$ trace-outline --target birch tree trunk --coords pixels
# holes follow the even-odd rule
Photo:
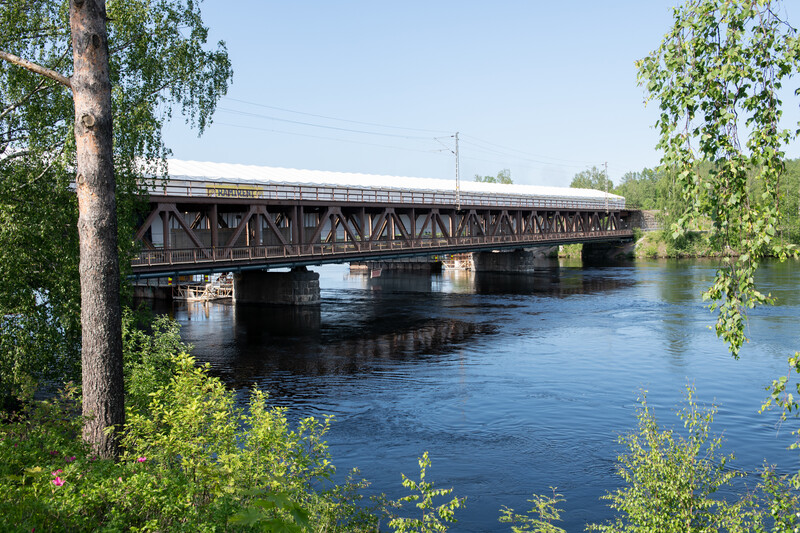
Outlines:
[[[76,176],[79,216],[82,354],[83,415],[89,418],[84,425],[84,437],[101,457],[115,457],[119,451],[117,433],[124,422],[124,393],[117,229],[113,151],[112,116],[105,0],[70,0],[70,17],[74,71],[71,80],[74,101],[77,160]]]

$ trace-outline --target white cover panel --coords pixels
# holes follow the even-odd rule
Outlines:
[[[455,179],[449,180],[425,178],[296,169],[236,164],[190,161],[168,159],[169,180],[185,180],[250,184],[260,184],[264,183],[310,185],[359,188],[453,192],[455,188]],[[499,194],[504,196],[517,195],[551,198],[602,200],[606,199],[606,193],[597,190],[527,185],[486,183],[462,180],[459,189],[465,193]],[[623,197],[609,193],[607,197],[611,200],[624,200]]]

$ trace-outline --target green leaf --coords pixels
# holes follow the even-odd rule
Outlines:
[[[256,507],[250,507],[239,511],[232,515],[228,519],[228,523],[235,525],[252,526],[267,519],[268,515],[263,512],[263,510]]]

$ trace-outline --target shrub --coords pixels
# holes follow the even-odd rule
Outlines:
[[[141,411],[146,409],[150,401],[150,393],[168,384],[176,369],[174,355],[183,352],[189,352],[192,348],[181,341],[180,334],[180,325],[166,316],[151,317],[146,315],[138,315],[127,308],[123,313],[122,335],[126,397],[125,402],[127,407]]]
[[[389,526],[399,533],[415,532],[422,533],[447,532],[448,524],[458,522],[455,518],[455,510],[463,506],[465,499],[456,497],[439,505],[434,506],[433,499],[450,495],[454,489],[434,489],[434,483],[426,480],[427,469],[432,464],[426,451],[419,459],[420,477],[418,482],[411,479],[401,473],[403,486],[412,491],[410,495],[399,498],[399,503],[406,502],[416,502],[415,506],[419,511],[419,518],[413,518],[395,517],[389,522]]]
[[[664,532],[751,531],[759,527],[760,521],[751,497],[747,495],[733,503],[714,495],[721,488],[730,486],[733,480],[744,474],[727,466],[734,456],[719,454],[723,438],[710,435],[710,426],[717,408],[701,409],[695,401],[693,388],[688,387],[684,408],[677,413],[685,428],[685,436],[673,430],[661,430],[644,396],[638,411],[638,432],[621,438],[620,442],[626,445],[628,452],[618,458],[618,473],[626,483],[624,487],[603,497],[611,501],[610,507],[620,514],[611,524],[589,526],[590,530],[612,532]]]
[[[388,505],[380,500],[371,507],[355,505],[366,483],[352,477],[341,487],[329,481],[334,470],[323,439],[331,420],[303,419],[292,430],[284,408],[268,407],[266,394],[253,389],[247,410],[237,406],[234,393],[208,374],[208,365],[199,366],[188,353],[168,354],[179,346],[176,327],[166,322],[157,322],[151,339],[128,331],[125,346],[132,350],[126,360],[127,384],[133,387],[122,444],[123,452],[119,462],[95,459],[82,441],[79,403],[74,386],[53,400],[28,402],[24,413],[5,416],[0,425],[0,515],[8,529],[31,531],[219,531],[231,530],[288,531],[373,531]],[[148,392],[146,384],[151,377],[156,386]]]
[[[551,488],[553,492],[552,496],[534,494],[528,501],[533,504],[533,508],[524,515],[516,514],[513,509],[503,506],[499,522],[512,524],[511,529],[513,533],[566,533],[565,530],[552,523],[561,520],[561,509],[555,507],[560,503],[565,501],[562,494],[556,493],[555,488]]]

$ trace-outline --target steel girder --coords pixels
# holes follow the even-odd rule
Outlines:
[[[151,209],[138,228],[135,238],[142,245],[138,256],[133,259],[133,272],[138,275],[198,270],[200,263],[208,270],[236,269],[236,265],[258,266],[285,265],[294,258],[300,263],[313,264],[315,259],[329,263],[338,258],[343,262],[384,255],[438,254],[451,250],[467,251],[483,249],[538,246],[563,243],[632,238],[628,210],[541,208],[489,208],[481,206],[463,206],[460,210],[452,206],[361,204],[342,202],[295,202],[253,199],[200,198],[162,197],[154,196],[151,200]]]

